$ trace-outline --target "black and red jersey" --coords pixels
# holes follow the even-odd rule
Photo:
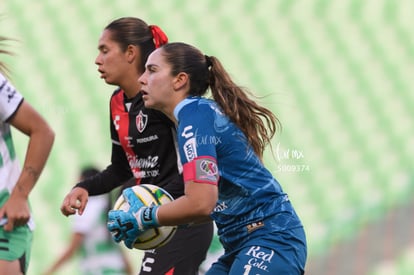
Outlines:
[[[133,99],[128,99],[122,90],[117,89],[110,98],[110,128],[112,143],[112,149],[111,164],[103,171],[99,174],[76,185],[87,189],[90,195],[95,195],[108,192],[116,187],[121,185],[133,176],[136,184],[152,184],[157,185],[165,189],[175,198],[183,195],[184,187],[181,172],[182,171],[180,161],[177,157],[176,136],[176,130],[173,122],[162,113],[152,109],[145,108],[140,92]]]

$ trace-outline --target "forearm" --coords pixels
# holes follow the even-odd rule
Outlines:
[[[132,173],[130,171],[122,169],[116,169],[112,164],[104,170],[98,174],[94,176],[76,184],[76,187],[81,187],[87,190],[90,196],[99,195],[110,192],[110,191],[119,186],[132,177]]]
[[[91,178],[84,180],[75,186],[85,188],[91,196],[103,194],[109,192],[115,188],[121,185],[126,181],[133,177],[133,175],[130,169],[129,164],[126,158],[125,153],[120,145],[113,144],[112,147],[111,159],[111,163],[106,169],[102,171],[98,174]]]
[[[35,185],[38,179],[46,164],[48,158],[51,151],[54,140],[54,132],[47,126],[45,126],[40,128],[36,131],[31,134],[30,137],[21,173],[14,189],[13,193],[17,192],[18,194],[27,198],[29,194]]]
[[[163,205],[158,208],[157,215],[159,224],[163,226],[176,225],[187,224],[192,223],[196,221],[208,219],[210,214],[213,209],[204,207],[201,205],[192,201],[185,196],[183,196],[170,203]]]
[[[157,211],[157,217],[160,225],[175,225],[204,222],[210,219],[209,217],[215,206],[217,198],[217,190],[216,186],[208,184],[203,184],[190,182],[186,182],[186,194],[167,204],[160,206]]]

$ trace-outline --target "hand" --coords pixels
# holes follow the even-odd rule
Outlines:
[[[144,205],[136,196],[131,187],[123,190],[122,194],[126,203],[129,205],[129,209],[127,212],[122,210],[113,210],[109,211],[108,216],[107,228],[111,233],[113,240],[118,243],[123,240],[125,244],[128,248],[132,249],[133,245],[140,233],[140,229],[138,225],[137,221],[134,215]]]
[[[130,249],[132,249],[135,242],[141,232],[138,225],[137,221],[135,217],[132,213],[121,210],[111,210],[108,214],[108,218],[107,227],[110,232],[114,241],[118,243],[123,240],[126,246]]]
[[[0,218],[2,222],[3,229],[8,232],[13,231],[14,227],[25,225],[29,221],[30,217],[30,209],[29,204],[27,198],[20,196],[13,192],[4,205],[0,209]]]
[[[128,212],[134,215],[136,218],[138,225],[140,231],[143,231],[147,229],[159,226],[157,215],[158,206],[152,206],[148,207],[143,204],[141,200],[137,197],[132,188],[128,188],[123,190],[123,196],[126,201],[130,206]]]
[[[80,187],[76,187],[71,190],[69,194],[67,194],[63,201],[60,209],[63,215],[67,216],[75,214],[77,211],[80,216],[81,216],[86,206],[88,199],[88,191],[85,189]]]
[[[157,219],[156,213],[158,206],[150,207],[146,207],[137,197],[132,189],[133,188],[126,188],[122,193],[125,200],[130,206],[128,211],[118,210],[109,210],[107,228],[111,233],[114,241],[119,242],[123,239],[125,244],[128,248],[132,248],[139,235],[148,228],[159,226]]]
[[[137,197],[132,188],[127,188],[123,190],[122,194],[124,198],[124,199],[129,206],[129,208],[128,212],[130,212],[133,214],[135,214],[140,208],[145,206],[139,198]]]

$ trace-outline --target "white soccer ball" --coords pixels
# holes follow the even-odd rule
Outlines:
[[[134,245],[134,248],[141,250],[147,250],[157,248],[162,246],[169,242],[174,235],[177,229],[177,226],[162,226],[159,227],[148,229],[139,236]],[[160,187],[154,185],[148,184],[142,184],[131,187],[135,194],[138,199],[146,206],[160,205],[168,203],[174,200],[173,198],[167,191]],[[117,200],[114,205],[113,210],[119,210],[128,211],[130,206],[121,194]]]

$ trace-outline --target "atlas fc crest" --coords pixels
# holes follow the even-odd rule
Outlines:
[[[136,125],[139,132],[141,133],[145,130],[148,120],[148,115],[144,114],[141,110],[138,115],[136,117]]]

